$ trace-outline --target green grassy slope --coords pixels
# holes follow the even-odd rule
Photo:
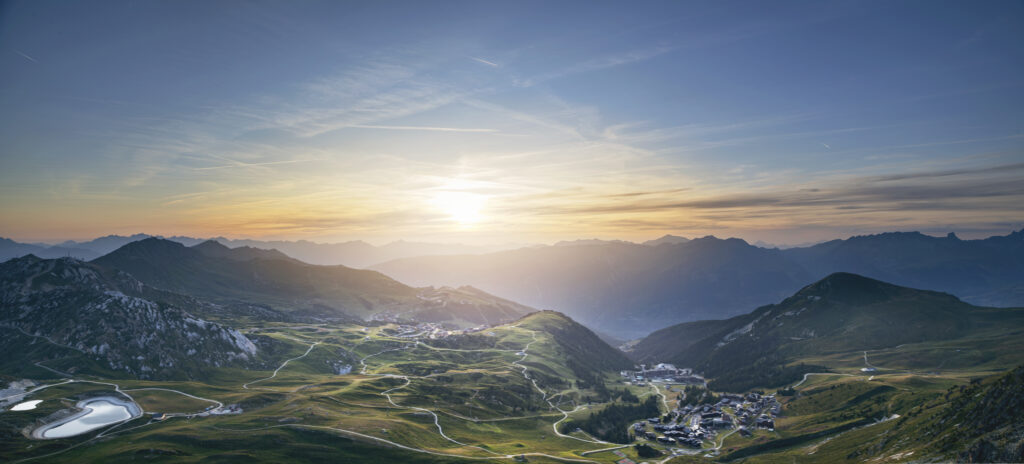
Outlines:
[[[200,381],[142,381],[122,378],[109,380],[87,375],[76,379],[113,382],[129,395],[137,395],[147,414],[95,440],[96,432],[69,439],[31,441],[20,433],[85,392],[115,394],[112,386],[79,383],[51,386],[29,396],[43,401],[38,411],[0,412],[0,459],[5,462],[53,453],[46,462],[123,462],[133,460],[160,462],[312,462],[376,459],[385,462],[460,462],[467,458],[495,458],[508,463],[513,455],[527,454],[530,462],[561,462],[565,459],[581,459],[580,452],[606,447],[579,433],[559,434],[555,425],[601,408],[597,383],[611,383],[617,374],[610,369],[628,365],[630,361],[573,320],[556,313],[542,312],[477,333],[440,340],[402,338],[403,330],[393,324],[366,326],[332,323],[304,325],[260,324],[245,330],[252,336],[267,337],[286,347],[277,353],[289,363],[262,371],[223,368]],[[241,407],[243,413],[189,418],[205,402],[174,391]],[[183,414],[160,422],[149,422],[152,412]],[[647,389],[630,386],[631,394],[647,400],[653,394]]]

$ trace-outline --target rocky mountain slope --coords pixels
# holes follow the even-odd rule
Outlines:
[[[259,365],[260,349],[253,341],[234,329],[204,320],[179,307],[139,296],[145,293],[145,285],[123,272],[112,272],[99,266],[68,258],[48,260],[27,256],[0,263],[0,325],[8,340],[24,338],[29,341],[47,345],[54,356],[81,355],[107,368],[142,378],[169,378],[188,377],[207,368],[225,366],[247,367]],[[8,356],[27,361],[29,357],[19,354],[19,349],[35,349],[22,343],[4,344]]]

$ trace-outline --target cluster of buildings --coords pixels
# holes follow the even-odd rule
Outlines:
[[[776,417],[781,413],[781,405],[776,399],[775,395],[764,395],[757,393],[749,393],[745,395],[727,393],[720,396],[719,401],[714,404],[684,405],[669,413],[670,422],[664,424],[660,418],[652,418],[632,424],[632,432],[635,437],[669,446],[674,445],[683,445],[693,448],[701,448],[703,441],[713,439],[721,430],[736,428],[741,435],[750,436],[753,429],[763,429],[774,430]],[[631,382],[644,381],[662,381],[668,376],[694,376],[688,369],[676,369],[673,365],[659,364],[648,370],[641,367],[640,371],[623,372],[624,377],[628,375]]]
[[[660,424],[658,418],[653,418],[633,424],[634,437],[642,437],[650,441],[656,441],[661,444],[666,445],[672,445],[677,444],[686,445],[695,448],[700,448],[704,439],[711,436],[708,431],[699,427],[694,428],[679,424]],[[646,425],[651,424],[654,431],[647,431]]]
[[[776,399],[774,395],[762,395],[755,393],[751,393],[746,396],[746,401],[735,406],[734,411],[738,421],[745,429],[753,428],[774,430],[775,426],[774,420],[781,412],[781,405]]]
[[[662,382],[680,384],[694,384],[703,385],[705,382],[704,378],[694,373],[691,369],[685,368],[678,368],[672,364],[664,363],[659,363],[649,367],[645,364],[638,365],[639,370],[627,371],[621,371],[620,375],[628,380],[625,382],[641,386],[645,385],[648,382]]]

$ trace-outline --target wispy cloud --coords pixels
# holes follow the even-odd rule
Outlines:
[[[527,78],[516,80],[516,85],[523,87],[530,87],[549,80],[565,77],[571,75],[600,70],[648,60],[671,51],[676,47],[668,46],[658,46],[653,48],[637,50],[591,59],[559,69]]]
[[[379,125],[363,124],[355,124],[347,127],[356,128],[390,130],[419,131],[456,132],[479,133],[490,133],[497,132],[497,129],[481,128],[470,128],[448,127],[422,126]]]
[[[225,165],[202,167],[197,167],[192,169],[197,171],[222,169],[237,168],[253,167],[268,166],[301,163],[316,161],[324,161],[321,159],[299,159],[295,160],[288,160],[250,163],[235,161],[231,164]]]

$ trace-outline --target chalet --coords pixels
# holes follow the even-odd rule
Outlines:
[[[687,438],[679,441],[678,442],[694,448],[700,448],[702,445],[702,440],[695,438]]]
[[[699,376],[693,375],[677,375],[672,379],[676,383],[687,385],[703,385],[705,380],[704,378]]]
[[[662,444],[672,444],[676,443],[676,440],[672,438],[663,436],[657,438],[657,441]]]
[[[736,394],[727,393],[722,395],[722,399],[727,399],[733,402],[742,402],[744,398],[742,395]]]
[[[774,429],[775,427],[774,421],[772,418],[765,415],[762,415],[756,419],[755,424],[756,427],[761,428]]]

